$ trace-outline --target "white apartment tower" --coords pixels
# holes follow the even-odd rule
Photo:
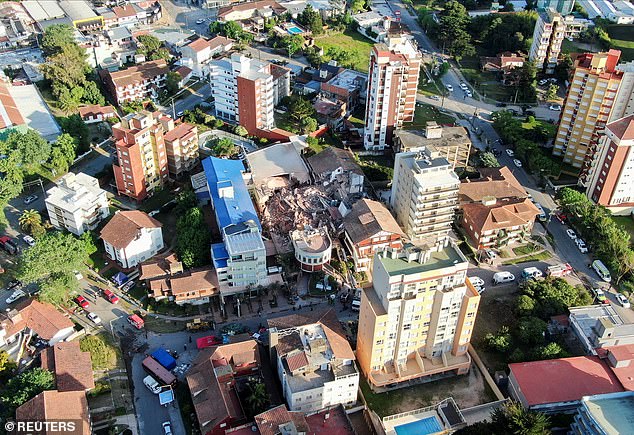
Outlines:
[[[550,74],[554,73],[554,69],[557,64],[558,58],[561,51],[561,46],[565,37],[566,25],[565,17],[558,12],[552,9],[548,9],[539,11],[538,19],[535,26],[532,43],[529,54],[529,59],[534,62],[537,69],[543,69],[545,73]]]
[[[97,179],[83,173],[68,173],[59,179],[56,186],[48,190],[45,202],[50,221],[55,228],[68,231],[77,235],[82,235],[85,231],[94,229],[102,219],[107,217],[110,213],[106,191],[100,188]]]
[[[394,130],[402,127],[403,122],[413,122],[418,82],[422,58],[420,53],[412,40],[401,36],[397,37],[389,37],[385,43],[375,44],[371,53],[368,78],[368,89],[366,105],[366,121],[364,131],[364,147],[369,150],[382,150],[392,145]]]
[[[441,238],[450,232],[455,210],[458,204],[458,193],[460,182],[450,163],[443,157],[432,158],[429,152],[424,149],[416,152],[400,153],[396,155],[390,200],[390,205],[398,223],[412,240]]]

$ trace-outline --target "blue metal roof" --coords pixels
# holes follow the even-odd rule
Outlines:
[[[245,168],[241,160],[222,159],[213,157],[208,157],[202,161],[203,168],[205,173],[216,218],[219,228],[222,229],[232,224],[236,224],[244,222],[248,220],[252,220],[261,228],[260,222],[242,176],[242,172]],[[233,190],[232,194],[221,196],[219,189]]]
[[[211,245],[211,252],[212,260],[216,269],[221,268],[227,267],[227,262],[229,255],[223,243],[216,243]]]

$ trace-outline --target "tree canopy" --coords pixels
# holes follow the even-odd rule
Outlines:
[[[23,404],[43,391],[54,389],[55,383],[53,372],[37,367],[30,370],[25,371],[14,377],[9,380],[1,394],[0,399],[7,409],[9,415],[13,415],[16,408]]]
[[[544,414],[525,409],[520,403],[512,401],[491,413],[491,421],[487,420],[470,425],[455,432],[456,435],[551,435],[550,427],[551,423],[549,417]]]
[[[151,35],[141,35],[136,38],[140,44],[136,52],[137,54],[141,54],[145,56],[147,60],[154,60],[163,59],[169,62],[171,55],[168,49],[162,46],[162,42],[156,37]]]
[[[240,24],[234,21],[230,21],[224,22],[214,21],[209,25],[209,29],[210,33],[215,34],[219,34],[228,38],[234,39],[242,43],[249,43],[254,39],[253,35],[243,30]]]
[[[323,21],[320,12],[314,9],[312,5],[308,4],[303,11],[299,14],[297,19],[299,22],[301,24],[308,28],[313,34],[318,34],[323,33]]]
[[[440,14],[440,22],[437,29],[437,37],[442,46],[449,54],[458,59],[475,54],[475,50],[471,42],[471,37],[467,31],[470,19],[466,9],[462,4],[456,1],[450,1],[445,4],[444,9]]]
[[[548,320],[552,315],[564,314],[569,307],[576,306],[585,305],[592,302],[590,294],[582,286],[576,287],[572,285],[562,278],[549,278],[541,280],[528,280],[521,285],[521,293],[534,301],[534,306],[532,310],[529,310],[525,300],[523,310],[527,314],[536,316],[544,320]]]
[[[178,256],[186,268],[196,267],[208,264],[210,260],[210,254],[209,247],[210,235],[204,220],[202,209],[196,206],[189,209],[181,216],[178,218],[176,226],[177,234],[177,241],[175,249]]]

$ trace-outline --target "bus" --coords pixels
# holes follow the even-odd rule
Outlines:
[[[592,267],[597,273],[601,278],[603,280],[607,282],[611,282],[611,276],[607,267],[603,264],[601,260],[596,260],[592,263]]]

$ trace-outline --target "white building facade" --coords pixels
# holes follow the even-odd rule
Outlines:
[[[83,173],[67,173],[57,182],[57,186],[48,190],[45,202],[50,221],[55,228],[68,231],[79,236],[88,230],[92,230],[105,218],[110,214],[106,191],[100,188],[97,179]]]

